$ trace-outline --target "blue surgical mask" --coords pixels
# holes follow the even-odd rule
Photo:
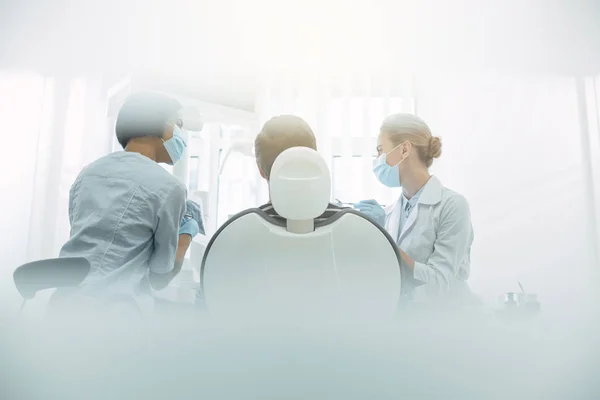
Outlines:
[[[187,146],[187,145],[183,137],[183,133],[177,125],[173,125],[173,137],[163,143],[164,146],[171,160],[170,165],[175,165],[182,157]]]
[[[386,158],[387,154],[383,153],[374,160],[373,167],[373,171],[376,176],[381,183],[386,186],[391,187],[401,187],[401,182],[398,165],[407,158],[402,159],[397,165],[391,166],[386,162]],[[403,143],[390,151],[390,153],[395,150],[403,144]]]

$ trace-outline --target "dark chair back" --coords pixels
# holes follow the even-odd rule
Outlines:
[[[61,258],[41,260],[28,263],[21,266],[16,269],[13,275],[16,288],[24,299],[27,300],[34,298],[37,292],[47,289],[69,287],[76,287],[83,281],[88,274],[91,268],[90,263],[84,258],[79,257],[75,258]]]

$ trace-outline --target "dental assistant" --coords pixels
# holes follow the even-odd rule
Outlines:
[[[186,147],[185,135],[181,131],[182,122],[178,115],[181,105],[170,97],[155,93],[139,93],[130,96],[120,109],[115,128],[117,139],[125,151],[111,153],[93,162],[82,170],[70,189],[69,202],[70,238],[61,249],[60,257],[84,257],[91,263],[91,270],[84,282],[76,289],[59,289],[54,295],[59,298],[75,294],[90,298],[104,298],[109,299],[123,295],[133,297],[146,290],[148,283],[155,289],[164,288],[180,271],[186,251],[200,228],[196,217],[184,218],[187,192],[185,186],[158,163],[173,165],[180,160]]]
[[[441,156],[441,140],[432,135],[430,129],[422,119],[411,114],[395,114],[386,118],[381,125],[377,149],[378,156],[373,165],[373,172],[381,183],[389,187],[402,187],[402,193],[396,202],[384,209],[374,200],[365,200],[356,204],[355,208],[385,227],[395,241],[400,251],[402,268],[409,272],[413,301],[447,300],[452,299],[459,301],[469,297],[470,292],[466,283],[470,273],[470,252],[474,236],[472,228],[469,204],[463,196],[443,186],[439,179],[429,174],[429,168],[435,159]]]

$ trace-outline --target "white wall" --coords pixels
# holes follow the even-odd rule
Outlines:
[[[586,98],[588,106],[586,110],[589,124],[589,151],[593,185],[594,187],[594,202],[593,206],[596,211],[596,229],[600,231],[600,75],[585,79],[586,94]],[[598,235],[596,245],[597,250],[600,251],[600,235]],[[600,264],[595,270],[596,275],[600,278]]]
[[[586,222],[588,211],[583,200],[587,194],[583,162],[575,79],[564,77],[525,77],[477,76],[470,74],[468,80],[457,78],[420,79],[423,84],[419,91],[419,113],[430,125],[434,133],[442,137],[443,155],[435,170],[447,186],[465,195],[470,202],[475,233],[472,261],[471,285],[479,293],[491,297],[509,291],[518,291],[518,280],[529,291],[539,293],[543,305],[555,304],[580,294],[590,277],[593,244],[589,239]]]
[[[0,255],[2,262],[0,268],[0,304],[5,305],[7,299],[19,298],[13,284],[12,273],[16,267],[26,262],[33,183],[35,168],[35,162],[41,106],[44,90],[44,78],[35,74],[3,72],[0,75],[0,117],[3,125],[3,155],[0,159],[0,185],[2,196],[0,200]],[[0,305],[0,313],[5,308]]]

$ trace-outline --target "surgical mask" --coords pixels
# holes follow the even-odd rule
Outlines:
[[[373,167],[373,171],[376,176],[381,183],[386,186],[391,187],[401,187],[401,181],[398,167],[406,158],[402,159],[400,162],[393,166],[388,165],[386,158],[387,154],[383,153],[374,160]],[[390,153],[394,151],[404,143],[401,143],[389,152]]]
[[[177,163],[182,157],[187,146],[187,145],[183,137],[183,133],[177,125],[173,125],[173,137],[167,141],[163,141],[163,144],[172,162],[169,165],[173,165]]]

